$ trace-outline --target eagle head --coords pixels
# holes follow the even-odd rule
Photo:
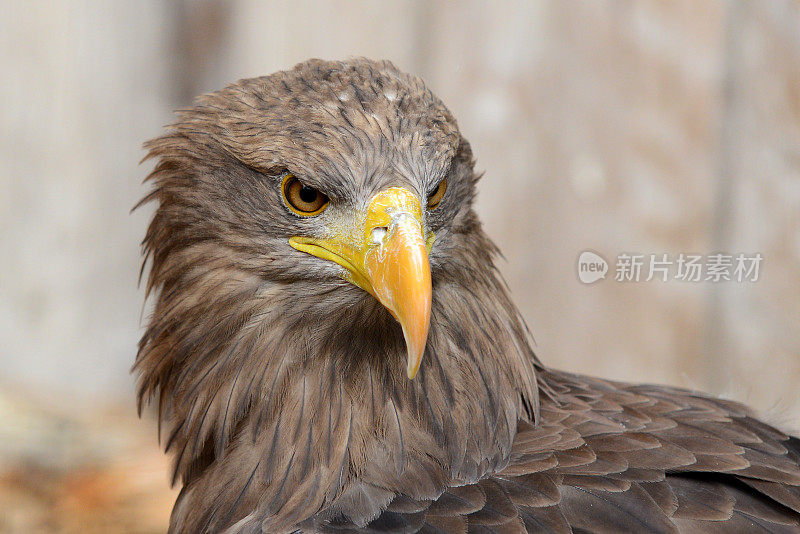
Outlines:
[[[141,202],[154,202],[155,210],[144,240],[148,292],[154,307],[136,357],[140,405],[157,396],[160,422],[167,428],[165,446],[175,456],[175,475],[185,486],[172,519],[192,531],[225,525],[259,511],[276,530],[329,509],[362,523],[374,515],[398,486],[412,484],[414,496],[430,499],[455,480],[469,481],[507,461],[519,414],[534,418],[537,383],[525,330],[492,265],[496,249],[484,234],[472,206],[477,178],[471,151],[451,113],[420,79],[401,72],[390,63],[358,59],[343,62],[307,61],[286,72],[240,81],[196,100],[162,136],[145,144],[156,164],[148,179],[153,189]]]

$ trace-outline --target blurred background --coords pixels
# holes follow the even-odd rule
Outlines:
[[[159,134],[174,109],[235,79],[272,73],[310,57],[333,59],[356,55],[391,59],[402,69],[422,76],[455,114],[484,171],[477,207],[488,231],[506,255],[500,267],[536,339],[539,356],[550,366],[630,381],[660,382],[705,390],[750,403],[786,429],[800,429],[800,43],[800,4],[791,1],[445,2],[142,0],[138,1],[3,1],[0,22],[0,257],[0,532],[162,532],[176,493],[168,487],[168,461],[159,450],[152,415],[136,418],[131,367],[146,314],[137,280],[148,209],[128,213],[146,189],[140,183],[151,165],[140,165],[142,141]],[[615,282],[613,261],[622,252],[648,254],[762,253],[758,282]],[[576,272],[577,256],[588,248],[611,263],[609,277],[591,285],[580,284]]]

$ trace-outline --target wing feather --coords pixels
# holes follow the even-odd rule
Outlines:
[[[656,386],[632,386],[552,371],[542,371],[548,394],[541,397],[541,418],[536,425],[520,420],[508,465],[495,474],[471,484],[450,488],[433,501],[415,501],[397,496],[385,513],[368,526],[401,524],[396,515],[409,516],[408,525],[419,525],[420,532],[610,532],[633,531],[662,532],[737,532],[742,531],[797,532],[800,527],[800,441],[758,421],[748,409],[730,401],[720,401],[683,390]]]

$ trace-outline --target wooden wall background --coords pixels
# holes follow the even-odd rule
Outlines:
[[[135,285],[147,212],[127,213],[144,191],[141,143],[170,121],[170,110],[188,104],[193,96],[238,78],[266,74],[310,57],[337,58],[356,55],[386,58],[426,79],[455,113],[485,172],[477,208],[508,261],[500,266],[536,338],[541,359],[553,366],[624,380],[662,382],[703,389],[749,402],[796,431],[800,428],[800,34],[800,5],[792,1],[444,2],[145,0],[137,1],[1,1],[0,34],[0,256],[0,503],[0,531],[162,531],[173,498],[150,421],[136,421],[130,369],[140,328],[142,294]],[[755,284],[657,282],[625,284],[608,279],[587,287],[576,279],[575,258],[589,248],[611,261],[621,252],[662,253],[760,252],[764,258],[760,280]]]

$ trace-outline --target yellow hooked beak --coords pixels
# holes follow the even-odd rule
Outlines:
[[[334,230],[330,238],[290,237],[290,245],[296,249],[336,263],[344,268],[343,278],[369,292],[392,313],[402,327],[407,349],[407,375],[411,380],[417,374],[425,347],[430,323],[432,285],[428,254],[434,238],[432,232],[426,243],[423,233],[421,205],[415,194],[404,188],[393,187],[374,195],[355,228],[340,231]]]

